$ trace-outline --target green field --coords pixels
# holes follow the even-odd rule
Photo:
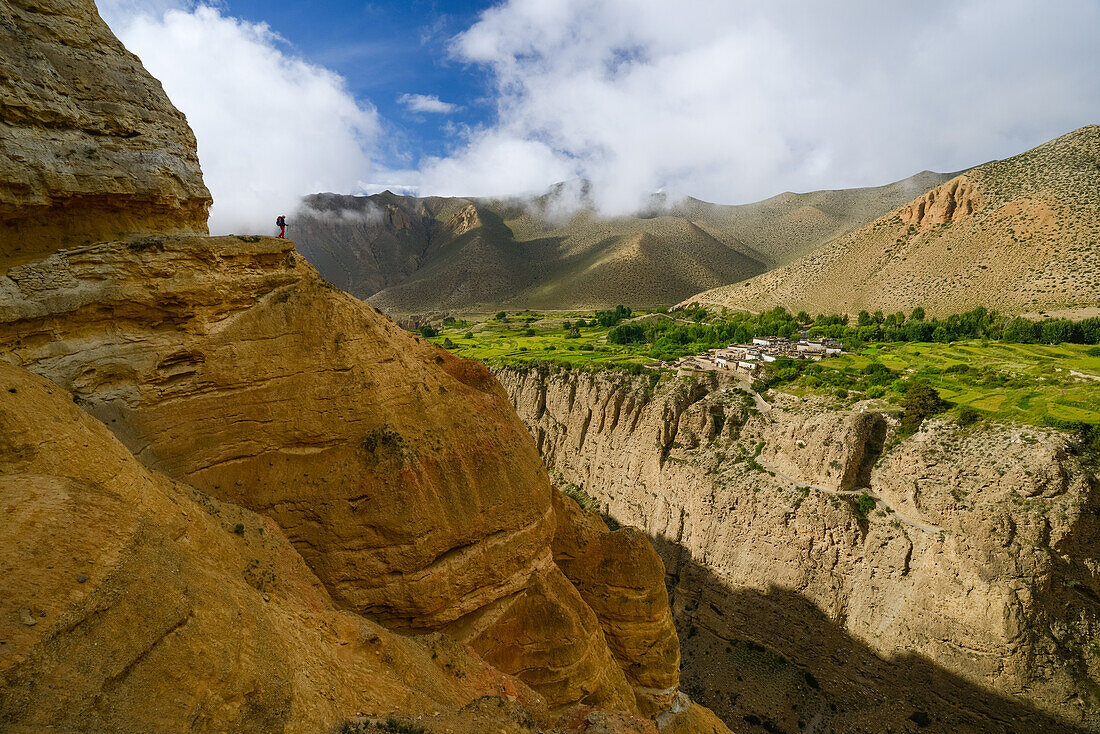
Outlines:
[[[646,355],[639,345],[611,345],[605,340],[610,329],[597,325],[578,328],[579,337],[569,338],[563,327],[564,322],[574,323],[579,319],[591,319],[591,313],[570,314],[510,316],[507,324],[494,320],[444,327],[432,341],[441,345],[448,338],[453,345],[449,350],[459,356],[482,361],[492,365],[513,365],[544,361],[567,363],[573,367],[593,369],[631,365],[658,364]],[[534,335],[528,335],[527,331],[535,331]]]
[[[831,357],[812,365],[802,364],[802,373],[776,380],[778,389],[799,394],[833,394],[848,402],[871,397],[894,402],[907,381],[918,380],[932,384],[944,399],[957,406],[972,406],[988,418],[1041,424],[1052,419],[1100,424],[1100,348],[1074,344],[1046,345],[968,341],[948,343],[889,343],[868,345],[857,353]],[[448,339],[455,354],[495,365],[519,365],[545,361],[582,369],[657,367],[662,363],[646,355],[648,344],[615,345],[607,343],[608,327],[582,326],[577,337],[569,338],[562,322],[592,317],[588,314],[556,314],[552,316],[527,313],[502,322],[494,319],[445,327],[431,340],[441,345]],[[875,362],[893,371],[871,384],[864,371]]]
[[[944,399],[959,405],[969,405],[996,418],[1041,424],[1046,416],[1059,420],[1100,423],[1100,358],[1095,347],[1071,344],[1052,345],[1018,344],[999,342],[956,342],[949,344],[927,343],[882,344],[870,346],[857,356],[840,356],[829,361],[839,365],[861,366],[859,360],[877,360],[889,368],[921,377],[934,386]]]

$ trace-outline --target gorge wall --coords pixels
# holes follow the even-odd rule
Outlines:
[[[965,429],[945,420],[931,421],[916,435],[897,442],[891,417],[780,395],[762,411],[737,385],[689,378],[652,378],[511,368],[496,371],[559,484],[578,486],[617,521],[645,529],[663,556],[683,647],[685,687],[730,723],[755,731],[1036,731],[1100,731],[1100,561],[1100,501],[1093,457],[1081,453],[1070,437],[1044,428],[986,425]]]
[[[203,236],[207,204],[191,131],[156,83],[112,36],[87,0],[0,1],[0,34],[17,49],[1,65],[0,212],[4,219],[0,258],[0,483],[0,730],[111,730],[328,731],[346,721],[353,731],[580,731],[724,734],[726,727],[679,689],[678,646],[656,553],[637,534],[608,528],[558,498],[529,436],[491,373],[423,341],[319,277],[286,239]]]

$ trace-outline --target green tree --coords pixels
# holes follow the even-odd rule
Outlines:
[[[946,407],[935,388],[924,383],[910,383],[900,402],[904,410],[902,421],[902,428],[907,432],[914,432],[919,429],[925,419],[941,411]]]
[[[645,333],[643,328],[637,324],[624,324],[615,327],[610,330],[608,334],[608,342],[614,344],[627,344],[645,342]]]
[[[1040,326],[1041,342],[1047,344],[1057,344],[1073,340],[1074,332],[1074,326],[1073,322],[1067,319],[1049,319],[1042,322]]]
[[[925,317],[925,309],[922,307],[917,307],[913,309],[910,320],[915,321],[924,321]]]
[[[613,327],[620,321],[631,317],[632,310],[622,305],[618,305],[614,310],[606,311],[597,311],[595,315],[597,322],[604,327]]]
[[[876,500],[864,490],[855,501],[854,508],[857,515],[860,519],[865,519],[870,512],[876,507]]]
[[[1027,319],[1020,317],[1016,317],[1009,322],[1004,331],[1003,337],[1004,341],[1016,343],[1034,343],[1038,337],[1037,325],[1033,322]]]

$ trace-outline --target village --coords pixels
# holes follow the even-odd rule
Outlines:
[[[799,360],[818,360],[825,356],[844,353],[838,340],[826,338],[820,339],[803,338],[797,341],[782,337],[758,337],[753,339],[751,344],[734,344],[724,348],[709,350],[701,354],[684,357],[675,363],[679,374],[706,371],[733,371],[754,377],[762,368],[764,364],[773,362],[782,357]]]

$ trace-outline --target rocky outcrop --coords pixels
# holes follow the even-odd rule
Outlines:
[[[830,490],[845,491],[868,485],[872,468],[879,456],[888,432],[887,422],[881,414],[872,412],[838,417],[830,413],[802,416],[793,416],[788,420],[773,425],[760,455],[761,461],[774,471],[797,483]]]
[[[900,215],[903,224],[924,228],[944,224],[970,215],[982,207],[983,201],[977,186],[964,175],[955,178],[929,191],[901,208]]]
[[[506,369],[497,372],[558,481],[578,485],[617,521],[641,527],[654,539],[667,567],[684,658],[683,686],[730,722],[757,721],[790,731],[811,720],[844,727],[903,728],[911,715],[945,729],[1100,730],[1099,653],[1091,643],[1100,627],[1099,498],[1093,462],[1066,436],[1045,428],[988,426],[966,430],[941,420],[891,448],[888,416],[832,411],[809,400],[768,395],[774,406],[763,414],[736,385],[663,378],[654,388],[647,378]]]
[[[0,261],[4,264],[59,249],[139,232],[206,232],[207,212],[212,199],[201,178],[194,137],[183,115],[169,102],[160,85],[118,41],[98,15],[93,0],[0,0],[0,108]]]
[[[635,699],[592,614],[554,563],[550,546],[555,526],[546,471],[500,387],[482,366],[459,360],[404,331],[364,304],[326,285],[284,239],[231,238],[156,238],[88,246],[11,268],[0,280],[0,349],[11,360],[70,388],[87,411],[104,421],[145,464],[217,497],[268,515],[278,523],[338,601],[391,626],[415,631],[452,630],[494,664],[525,677],[557,706],[583,699],[632,712]]]
[[[553,501],[557,523],[553,547],[556,562],[597,616],[616,659],[627,675],[643,713],[655,716],[675,708],[679,692],[680,650],[664,583],[665,570],[660,558],[644,534],[634,528],[623,528],[611,533],[597,514],[582,510],[577,503],[555,491]]]
[[[272,519],[223,502],[143,467],[103,425],[83,411],[66,391],[44,379],[0,361],[0,514],[5,520],[0,539],[0,728],[7,732],[68,731],[148,732],[161,731],[320,732],[361,712],[445,721],[450,731],[475,733],[487,725],[475,702],[492,696],[545,727],[551,724],[545,701],[521,682],[490,667],[467,648],[443,636],[407,637],[339,607]],[[491,718],[494,731],[507,723],[505,715]]]
[[[469,232],[482,226],[482,222],[476,206],[471,204],[460,211],[448,220],[445,226],[446,230],[456,237],[460,236]]]

